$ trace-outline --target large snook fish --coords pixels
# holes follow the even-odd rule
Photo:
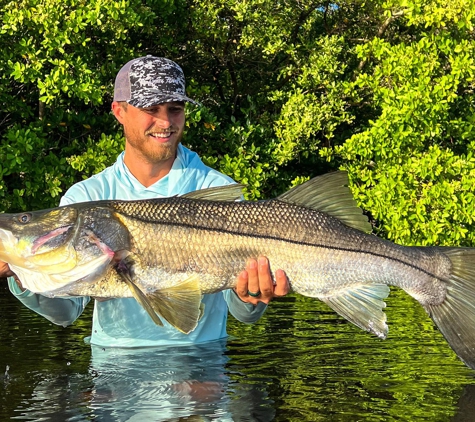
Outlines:
[[[312,179],[274,199],[254,202],[240,201],[241,189],[238,185],[202,190],[179,197],[133,201],[97,201],[26,213],[0,215],[0,260],[7,261],[27,289],[50,297],[78,295],[101,297],[135,297],[159,326],[162,318],[184,333],[192,332],[201,316],[201,295],[233,287],[248,258],[263,255],[268,257],[273,267],[286,270],[293,291],[322,300],[342,316],[363,329],[385,338],[388,330],[383,310],[390,285],[398,286],[416,299],[424,307],[456,353],[469,366],[475,369],[475,248],[425,247],[404,247],[368,234],[370,224],[356,205],[347,186],[347,173],[337,172]]]

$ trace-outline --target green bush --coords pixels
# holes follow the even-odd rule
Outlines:
[[[406,244],[474,245],[473,224],[475,113],[473,96],[475,64],[473,31],[475,19],[475,4],[469,0],[443,3],[439,0],[342,1],[335,3],[294,0],[279,3],[271,0],[166,0],[92,1],[26,0],[18,2],[2,1],[2,18],[0,26],[0,99],[4,105],[0,118],[0,212],[51,207],[71,184],[97,172],[113,162],[123,146],[122,132],[110,112],[113,78],[120,67],[131,58],[148,53],[173,58],[184,68],[188,83],[188,94],[202,103],[202,108],[187,107],[187,125],[184,143],[200,154],[205,162],[246,185],[247,199],[269,198],[310,177],[339,168],[347,169],[355,198],[371,217],[378,234]]]

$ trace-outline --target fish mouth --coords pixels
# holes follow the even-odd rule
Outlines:
[[[67,226],[61,227],[35,239],[32,245],[31,250],[31,254],[35,255],[41,247],[50,241],[55,239],[68,231],[72,226],[71,225]]]

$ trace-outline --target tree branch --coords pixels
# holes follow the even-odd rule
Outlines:
[[[393,21],[400,17],[404,15],[404,10],[400,10],[400,11],[394,13],[384,21],[378,30],[377,36],[378,38],[382,38],[388,27]],[[361,60],[356,71],[361,72],[365,65],[368,60],[368,58]]]

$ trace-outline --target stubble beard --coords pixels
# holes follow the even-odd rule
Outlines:
[[[139,136],[125,132],[125,136],[130,146],[140,155],[141,155],[146,162],[156,164],[166,161],[173,157],[175,159],[178,146],[182,138],[182,133],[180,133],[176,139],[162,144],[155,142],[152,138],[147,135]],[[178,134],[178,131],[174,132]]]

